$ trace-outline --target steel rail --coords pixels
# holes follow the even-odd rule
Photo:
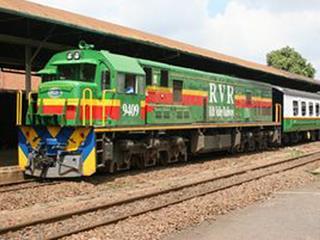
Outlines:
[[[2,234],[11,231],[15,231],[30,226],[43,223],[48,223],[69,218],[75,215],[80,215],[98,210],[109,208],[116,206],[150,198],[183,189],[188,188],[207,183],[232,177],[246,174],[246,173],[271,167],[294,161],[303,159],[304,158],[313,157],[312,159],[279,171],[284,171],[311,163],[320,160],[320,150],[315,152],[306,154],[305,155],[286,159],[279,161],[248,168],[243,170],[233,172],[225,175],[212,177],[197,181],[163,189],[137,196],[130,197],[125,199],[100,204],[78,210],[73,210],[62,213],[58,213],[52,216],[36,218],[30,221],[19,223],[15,225],[0,227],[0,234]],[[166,203],[161,206],[155,206],[151,209],[135,213],[130,213],[130,216],[121,216],[114,219],[101,222],[96,222],[89,226],[86,226],[80,229],[72,230],[65,234],[65,236],[84,231],[97,227],[114,223],[132,216],[140,215],[145,212],[152,211],[190,199],[190,197],[187,198],[175,201],[175,203]],[[200,194],[191,197],[192,198],[222,190],[248,182],[276,173],[278,172],[273,170],[273,172],[258,176],[245,181],[241,181],[238,183],[220,187],[211,191]],[[63,236],[58,234],[49,238],[50,239],[56,239]]]
[[[15,191],[29,189],[41,187],[52,185],[55,185],[60,183],[62,182],[55,182],[39,183],[38,185],[28,186],[18,186],[22,184],[33,183],[37,181],[29,181],[23,182],[22,180],[22,182],[14,184],[15,185],[19,185],[14,187],[7,189],[1,189],[0,187],[0,193],[3,193]],[[5,185],[4,187],[6,187]]]
[[[13,181],[0,183],[0,188],[3,187],[12,186],[14,185],[18,185],[26,183],[35,182],[35,179],[23,179],[21,180]]]

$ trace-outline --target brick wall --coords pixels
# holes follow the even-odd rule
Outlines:
[[[25,75],[23,74],[12,73],[4,72],[0,71],[0,90],[8,91],[25,90]],[[38,77],[33,76],[32,79],[32,89],[35,91],[37,89],[40,82],[40,78]]]

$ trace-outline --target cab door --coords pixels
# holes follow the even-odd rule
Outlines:
[[[119,114],[120,115],[116,125],[130,126],[137,125],[145,125],[145,77],[142,75],[138,75],[127,73],[118,73],[117,80],[117,95],[116,99],[118,99],[120,105]]]

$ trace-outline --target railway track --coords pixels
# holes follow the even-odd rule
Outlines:
[[[61,181],[57,182],[47,181],[49,180],[43,181],[38,181],[35,179],[21,179],[23,180],[19,180],[1,183],[0,186],[0,193],[4,193],[9,192],[23,190],[35,188],[42,187],[50,185],[55,185],[61,183]]]
[[[11,186],[18,185],[26,183],[34,182],[34,179],[19,179],[21,180],[8,181],[0,183],[0,188],[5,187]]]
[[[113,224],[125,219],[143,214],[183,202],[192,199],[223,190],[259,179],[274,174],[286,171],[312,163],[320,160],[320,151],[301,156],[253,167],[223,175],[180,184],[172,187],[165,187],[159,190],[138,195],[115,201],[103,203],[93,206],[57,213],[53,215],[40,218],[35,218],[30,221],[22,222],[12,225],[0,227],[0,234],[4,234],[11,231],[18,231],[27,227],[32,230],[33,227],[42,227],[43,230],[50,229],[50,225],[44,228],[44,226],[52,224],[58,224],[63,227],[58,231],[52,231],[42,236],[45,239],[57,239],[93,229],[97,227]],[[76,224],[72,227],[68,227],[68,223],[64,221],[76,221],[76,217],[84,219],[87,223]],[[95,220],[95,213],[104,216],[98,220]],[[121,209],[125,209],[123,212]]]

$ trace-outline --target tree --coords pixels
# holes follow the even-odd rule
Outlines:
[[[288,46],[278,50],[272,51],[266,55],[268,67],[269,66],[270,66],[283,70],[293,73],[298,74],[312,78],[314,78],[316,71],[312,64],[310,63],[298,53],[295,49]]]

